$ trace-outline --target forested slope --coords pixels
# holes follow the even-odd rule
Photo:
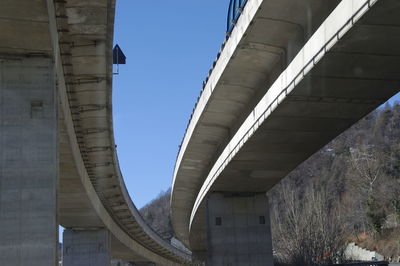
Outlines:
[[[165,239],[169,239],[175,235],[171,224],[170,213],[170,199],[171,189],[167,189],[169,190],[160,192],[158,196],[139,210],[144,219],[159,235]]]
[[[270,199],[271,216],[275,254],[285,263],[327,263],[333,261],[341,252],[341,248],[346,241],[355,241],[370,248],[377,249],[387,257],[399,255],[400,245],[399,227],[400,211],[400,106],[397,102],[392,106],[388,105],[375,111],[360,121],[307,160],[267,193]],[[171,238],[174,234],[171,226],[169,204],[170,190],[159,194],[157,198],[141,209],[142,216],[153,228],[165,238]]]
[[[335,252],[340,253],[345,241],[355,241],[367,248],[376,250],[388,258],[400,256],[400,237],[398,229],[400,218],[400,105],[396,103],[392,106],[388,105],[372,113],[360,121],[307,160],[277,185],[268,193],[272,210],[272,224],[274,243],[274,249],[282,256],[284,261],[298,262],[299,258],[309,258],[305,262],[325,263],[335,259]],[[308,249],[315,254],[302,254]],[[314,261],[309,257],[318,258]]]

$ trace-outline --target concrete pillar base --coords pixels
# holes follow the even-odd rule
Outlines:
[[[110,248],[111,249],[110,235],[109,231],[105,229],[97,230],[78,230],[66,229],[63,234],[63,266],[110,266],[111,262]]]
[[[207,200],[207,221],[208,265],[217,265],[221,266],[228,265],[243,266],[241,265],[262,266],[273,266],[272,245],[268,201],[265,194],[212,193]]]

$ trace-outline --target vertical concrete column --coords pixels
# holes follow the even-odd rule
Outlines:
[[[272,245],[268,201],[265,193],[261,194],[244,194],[212,193],[207,200],[207,223],[208,265],[217,265],[221,266],[230,265],[240,266],[244,265],[259,266],[273,266]]]
[[[50,59],[36,57],[34,58],[17,58],[10,60],[0,59],[0,264],[17,266],[53,266],[58,264],[57,252],[58,244],[57,198],[58,174],[58,119],[57,112],[58,108],[57,93],[55,83],[53,63]]]
[[[109,231],[105,229],[95,230],[79,230],[65,229],[63,235],[63,266],[111,266],[111,243]]]

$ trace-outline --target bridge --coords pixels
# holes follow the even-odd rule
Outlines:
[[[62,225],[65,229],[63,237],[63,266],[109,265],[112,257],[122,259],[135,265],[183,265],[191,263],[191,255],[171,245],[159,237],[144,221],[129,196],[119,167],[113,131],[112,110],[112,53],[115,7],[115,0],[2,0],[0,11],[0,172],[0,265],[35,266],[58,265],[58,226]]]
[[[193,252],[195,256],[211,265],[273,265],[269,214],[266,192],[296,167],[333,139],[399,91],[400,87],[399,69],[400,61],[400,2],[396,0],[306,0],[302,1],[284,0],[232,0],[227,27],[227,37],[210,70],[195,106],[179,151],[175,167],[171,199],[172,221],[176,234]]]

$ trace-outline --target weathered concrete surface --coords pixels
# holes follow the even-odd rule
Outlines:
[[[269,82],[259,84],[261,92],[264,85],[267,87],[255,104],[242,104],[252,108],[243,120],[240,116],[232,117],[232,125],[236,124],[240,127],[227,127],[229,108],[233,108],[231,102],[215,102],[211,96],[217,95],[224,86],[234,80],[237,72],[229,65],[243,58],[237,53],[227,59],[221,56],[210,78],[214,87],[206,87],[193,115],[177,161],[172,202],[172,216],[175,229],[182,240],[190,242],[190,246],[196,251],[206,251],[206,240],[204,223],[205,211],[205,200],[211,191],[265,192],[296,167],[324,145],[396,93],[400,88],[400,80],[398,76],[399,54],[400,2],[392,0],[376,1],[359,0],[355,1],[343,0],[309,39],[305,41],[297,55]],[[211,128],[229,129],[230,135],[217,130],[209,130],[208,135],[201,130],[208,118],[213,120]],[[258,32],[258,36],[267,36],[272,29],[265,27]],[[271,16],[279,16],[279,3],[271,9]],[[265,73],[261,67],[244,61],[245,66],[257,67],[260,73]],[[236,103],[245,98],[237,95]],[[208,141],[219,140],[210,144]],[[225,68],[218,69],[219,64]],[[214,71],[217,78],[213,79]],[[210,148],[214,145],[220,148]]]
[[[113,26],[115,6],[115,0],[83,1],[76,1],[70,0],[63,3],[57,3],[55,7],[57,18],[56,40],[60,51],[58,72],[63,89],[61,96],[62,109],[73,160],[81,183],[93,208],[103,224],[113,234],[112,249],[113,257],[121,258],[127,261],[153,261],[163,265],[173,265],[190,262],[190,255],[178,250],[162,239],[145,223],[131,200],[125,186],[119,167],[114,141],[112,119],[112,58]],[[75,226],[69,224],[70,220],[65,220],[65,227]]]
[[[0,6],[0,51],[2,54],[19,55],[51,55],[52,51],[50,40],[49,31],[48,18],[45,0],[33,0],[29,1],[25,0],[2,0]]]
[[[78,230],[66,229],[63,234],[63,266],[111,266],[111,237],[109,231],[106,229]]]
[[[190,262],[190,255],[178,250],[162,239],[146,225],[130,198],[121,175],[116,154],[113,133],[111,105],[112,83],[112,53],[115,0],[80,1],[74,0],[61,1],[45,0],[5,0],[1,2],[0,15],[0,58],[12,59],[49,57],[55,64],[55,70],[60,93],[58,101],[60,105],[59,128],[60,190],[57,198],[49,198],[49,202],[58,203],[58,212],[54,209],[54,216],[59,215],[59,223],[67,228],[107,228],[111,233],[111,252],[114,257],[120,257],[127,261],[153,261],[163,265],[176,265]],[[28,179],[20,181],[29,183]],[[13,109],[16,103],[11,102]]]
[[[63,166],[65,171],[62,180],[66,185],[60,205],[67,213],[62,216],[61,224],[65,227],[78,227],[93,226],[100,221],[112,234],[111,247],[112,256],[127,261],[152,261],[162,265],[175,265],[190,262],[190,255],[175,248],[158,236],[143,220],[127,192],[119,166],[114,141],[112,119],[112,53],[115,0],[81,1],[72,0],[52,2],[48,0],[52,39],[54,47],[61,93],[60,97],[65,129]],[[91,203],[92,211],[85,212],[88,203],[79,205],[82,201]],[[71,202],[69,195],[76,195],[76,202]],[[77,219],[69,219],[72,215]]]
[[[53,266],[57,264],[58,238],[57,203],[58,175],[58,110],[57,92],[54,75],[54,65],[51,59],[41,57],[33,58],[20,57],[11,59],[0,59],[0,261],[0,265],[37,266]]]
[[[207,265],[216,265],[221,266],[236,265],[241,266],[245,265],[258,266],[273,266],[271,230],[270,223],[268,201],[265,193],[257,194],[211,193],[207,200],[207,210],[208,258]]]
[[[171,201],[172,211],[172,222],[178,237],[187,245],[189,244],[189,230],[188,223],[191,211],[198,193],[210,169],[231,138],[239,128],[243,122],[276,79],[292,60],[305,43],[340,1],[336,0],[329,1],[309,0],[302,1],[282,0],[252,0],[247,3],[239,20],[229,39],[225,44],[197,103],[180,149],[175,167]],[[204,241],[193,241],[200,243]]]

